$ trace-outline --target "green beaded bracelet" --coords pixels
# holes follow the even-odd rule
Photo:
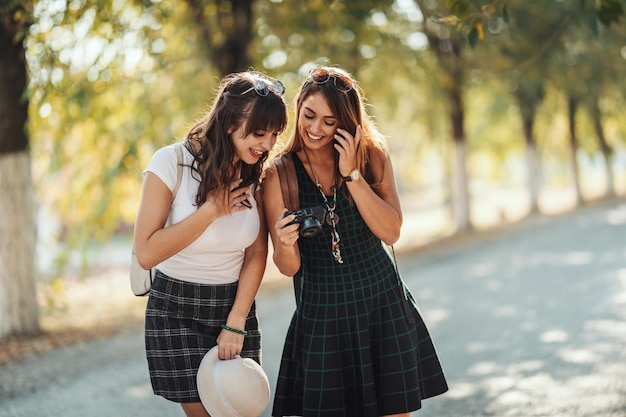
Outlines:
[[[222,324],[221,327],[222,329],[246,336],[248,332],[245,330],[241,330],[230,327],[224,324]]]

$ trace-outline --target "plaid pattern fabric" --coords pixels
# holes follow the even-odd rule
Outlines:
[[[302,256],[301,280],[295,280],[302,288],[297,292],[297,310],[289,327],[282,358],[272,416],[345,416],[364,417],[409,412],[421,408],[421,400],[447,391],[447,384],[432,341],[411,294],[397,278],[393,264],[381,242],[369,229],[354,206],[350,205],[344,196],[338,195],[337,212],[340,218],[337,228],[341,241],[342,264],[336,263],[331,254],[331,226],[325,225],[322,232],[312,237],[300,238],[299,243]],[[322,198],[298,158],[294,156],[300,191],[300,207],[304,208],[322,204]]]
[[[146,309],[145,334],[146,351],[151,381],[154,393],[174,402],[200,402],[196,384],[196,376],[200,363],[206,352],[216,345],[216,340],[220,333],[233,304],[237,289],[237,283],[218,285],[202,285],[176,280],[158,271],[151,290]],[[247,318],[245,330],[249,331],[245,339],[241,356],[251,358],[260,364],[260,350],[261,336],[257,320],[255,304],[253,304]]]

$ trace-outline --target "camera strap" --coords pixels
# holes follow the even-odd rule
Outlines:
[[[275,159],[275,163],[279,177],[280,186],[285,206],[289,211],[291,211],[299,209],[299,192],[296,172],[292,154],[288,153],[280,156]]]

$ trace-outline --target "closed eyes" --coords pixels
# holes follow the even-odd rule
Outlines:
[[[330,127],[337,125],[336,124],[336,122],[333,117],[332,121],[329,121],[329,120],[325,118],[324,120],[324,124]],[[315,116],[314,115],[310,115],[304,114],[304,117],[309,120],[311,120],[315,118]]]

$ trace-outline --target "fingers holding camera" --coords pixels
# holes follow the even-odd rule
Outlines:
[[[287,246],[291,246],[295,244],[299,237],[299,225],[294,222],[296,216],[292,214],[285,216],[288,211],[284,209],[281,217],[275,222],[276,236],[280,243]]]

